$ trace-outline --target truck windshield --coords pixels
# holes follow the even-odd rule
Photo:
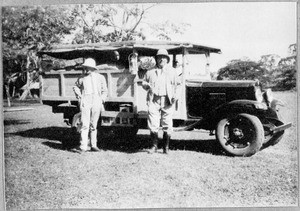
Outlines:
[[[211,78],[209,70],[207,68],[207,60],[205,54],[187,54],[186,57],[185,64],[186,78],[189,78],[196,79],[194,78],[206,80],[211,80]]]
[[[206,54],[186,54],[184,60],[182,54],[176,54],[174,58],[171,54],[170,57],[170,61],[169,65],[173,67],[176,71],[178,76],[182,75],[183,66],[184,66],[185,74],[185,79],[190,79],[211,80],[211,76],[207,66],[207,59],[205,55]],[[154,68],[156,64],[154,56],[139,56],[138,61],[139,69],[146,70],[148,70]]]

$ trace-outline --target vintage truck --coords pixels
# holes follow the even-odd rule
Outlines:
[[[142,88],[141,83],[146,72],[150,69],[155,67],[155,57],[157,50],[163,48],[167,49],[171,59],[170,63],[177,72],[180,82],[181,97],[176,103],[176,109],[173,119],[175,131],[201,129],[207,130],[215,134],[216,138],[227,153],[238,156],[251,156],[261,149],[278,143],[284,134],[284,130],[290,127],[291,123],[284,124],[278,117],[278,107],[270,89],[263,91],[259,81],[212,81],[209,70],[211,53],[221,53],[220,49],[193,43],[166,41],[127,41],[125,42],[61,45],[54,46],[50,49],[38,52],[40,65],[40,80],[41,84],[40,95],[42,103],[51,106],[54,113],[62,113],[67,124],[79,131],[80,127],[80,112],[77,101],[72,89],[76,80],[81,74],[81,65],[85,58],[91,57],[96,60],[98,72],[106,77],[108,88],[108,97],[105,103],[105,110],[101,114],[98,126],[100,132],[109,130],[124,137],[129,136],[134,136],[139,129],[147,129],[147,116],[146,91]],[[118,58],[114,57],[117,53]]]

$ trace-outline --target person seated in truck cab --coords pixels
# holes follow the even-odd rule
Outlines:
[[[178,60],[174,60],[173,63],[173,67],[175,70],[177,74],[177,76],[180,76],[178,77],[182,76],[182,72],[183,74],[182,69],[182,65]]]
[[[111,68],[122,69],[126,68],[125,67],[123,63],[121,59],[120,61],[120,56],[119,52],[115,50],[114,52],[113,50],[113,52],[109,54],[109,58],[107,62],[107,65]]]
[[[121,58],[121,57],[120,53],[116,50],[112,51],[108,51],[102,52],[102,54],[96,59],[98,64],[97,67],[100,70],[125,70],[126,66],[126,62],[124,62],[124,58]]]

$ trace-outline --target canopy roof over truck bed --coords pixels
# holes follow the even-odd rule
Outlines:
[[[186,42],[162,41],[126,41],[122,42],[99,43],[79,44],[57,45],[51,47],[51,49],[41,51],[37,54],[41,55],[45,54],[56,58],[69,59],[84,57],[88,54],[92,54],[96,53],[99,54],[111,51],[117,50],[121,52],[132,52],[133,49],[137,50],[141,54],[147,56],[151,56],[155,55],[158,49],[164,48],[168,50],[169,54],[180,54],[183,48],[188,49],[190,55],[191,54],[218,53],[221,53],[221,50],[217,48]]]

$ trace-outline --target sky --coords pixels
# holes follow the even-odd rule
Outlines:
[[[174,23],[187,23],[191,25],[183,35],[172,36],[172,40],[177,41],[191,42],[195,43],[220,48],[223,54],[212,54],[210,61],[211,72],[214,72],[223,67],[231,60],[246,57],[254,61],[258,61],[262,55],[276,54],[283,58],[288,56],[288,46],[297,42],[297,2],[285,1],[287,2],[207,2],[185,3],[162,3],[155,6],[148,10],[143,21],[151,23],[161,23],[166,21],[170,21]],[[150,31],[146,40],[155,40],[155,38],[150,36]],[[94,2],[90,0],[81,3],[101,3],[97,1]],[[129,1],[124,1],[125,4]]]
[[[175,23],[187,23],[191,25],[184,35],[180,35],[174,36],[172,40],[179,41],[187,41],[219,48],[222,50],[222,54],[216,54],[211,56],[211,72],[217,71],[220,68],[226,66],[226,63],[233,59],[238,59],[247,57],[254,61],[258,61],[262,55],[276,54],[282,57],[288,56],[288,46],[297,42],[297,7],[296,2],[211,2],[209,3],[199,2],[197,3],[167,3],[155,6],[147,14],[147,21],[156,22],[161,22],[164,20],[169,20]]]

